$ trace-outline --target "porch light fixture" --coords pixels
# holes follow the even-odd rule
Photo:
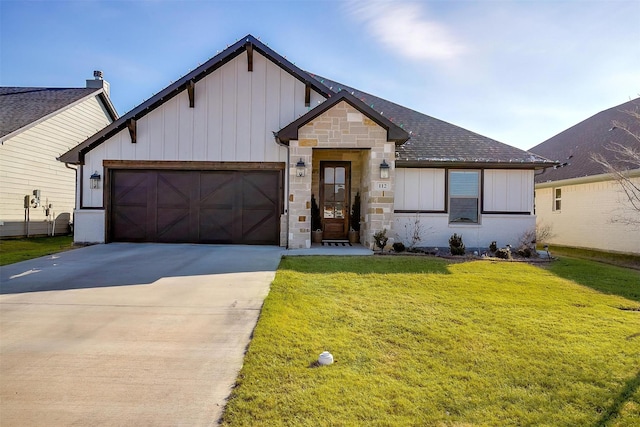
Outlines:
[[[296,164],[296,175],[299,177],[304,177],[306,172],[306,167],[305,163],[301,157],[300,159]]]
[[[95,171],[90,177],[90,188],[93,189],[98,189],[99,187],[99,183],[101,179],[101,176]]]
[[[388,179],[389,177],[389,173],[390,165],[385,162],[387,161],[383,159],[383,161],[380,165],[380,178],[383,179]]]

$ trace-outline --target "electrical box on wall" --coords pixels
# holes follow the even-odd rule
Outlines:
[[[30,208],[30,202],[31,198],[30,195],[25,195],[24,198],[24,208],[26,209]]]

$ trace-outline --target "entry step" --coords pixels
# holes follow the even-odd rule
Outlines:
[[[352,244],[347,240],[322,240],[322,245],[333,246],[352,246]]]

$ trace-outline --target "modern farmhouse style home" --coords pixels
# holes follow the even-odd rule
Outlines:
[[[280,245],[289,248],[306,248],[312,244],[312,205],[319,207],[319,227],[324,241],[346,241],[350,229],[359,227],[359,241],[368,248],[374,245],[373,235],[385,229],[391,241],[410,243],[410,231],[419,223],[421,246],[445,246],[453,233],[462,234],[467,246],[488,246],[491,241],[515,244],[522,233],[534,227],[534,171],[555,164],[550,161],[401,106],[304,71],[249,34],[59,158],[63,162],[79,167],[75,216],[75,242],[185,242]],[[357,197],[360,201],[358,217],[350,218]],[[92,182],[91,175],[104,177]]]

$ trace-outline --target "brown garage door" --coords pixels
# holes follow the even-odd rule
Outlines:
[[[110,170],[110,206],[108,230],[111,241],[182,243],[255,244],[279,244],[279,233],[281,171],[228,171],[128,170]]]

